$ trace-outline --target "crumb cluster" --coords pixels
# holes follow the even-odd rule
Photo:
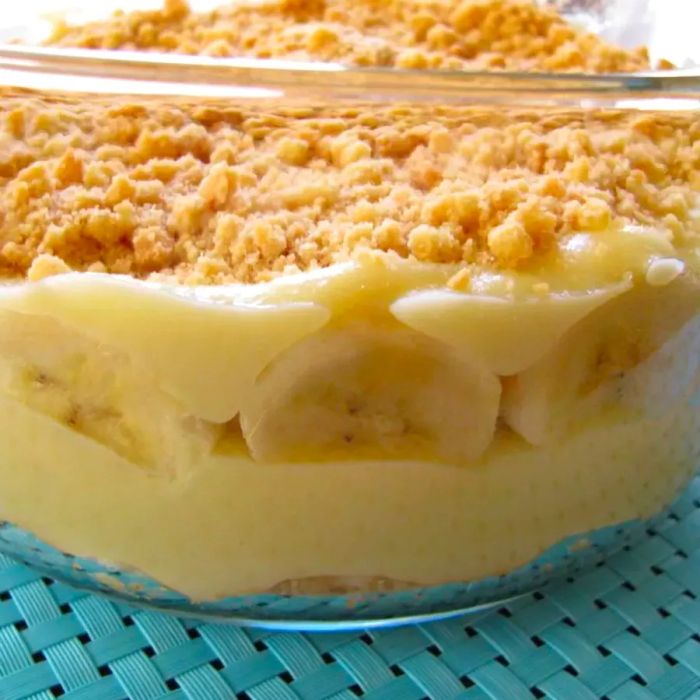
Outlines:
[[[0,94],[0,270],[5,275],[39,277],[69,269],[123,273],[145,278],[156,273],[187,284],[264,281],[278,274],[327,266],[372,248],[421,261],[488,265],[496,269],[532,266],[568,232],[604,230],[617,221],[662,227],[680,246],[693,231],[688,222],[700,188],[700,115],[570,111],[558,113],[469,107],[411,106],[237,106],[212,100],[196,102],[78,96],[51,96],[6,90]]]
[[[245,55],[253,57],[335,61],[363,66],[388,66],[416,69],[433,68],[544,71],[611,72],[634,71],[650,68],[645,48],[630,51],[612,45],[593,35],[573,28],[553,10],[541,7],[529,0],[334,0],[274,0],[266,2],[233,2],[206,13],[192,12],[185,0],[166,0],[162,10],[118,13],[108,20],[75,27],[59,23],[48,43],[61,46],[156,51],[224,57]]]

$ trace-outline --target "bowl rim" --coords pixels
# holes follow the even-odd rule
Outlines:
[[[602,105],[700,110],[700,66],[682,69],[612,74],[498,72],[441,70],[412,70],[382,67],[355,67],[339,63],[247,58],[217,58],[166,53],[61,48],[0,44],[0,86],[68,93],[162,95],[189,97],[234,97],[238,99],[280,99],[305,102],[316,99],[333,102],[353,101],[469,103],[581,105]]]

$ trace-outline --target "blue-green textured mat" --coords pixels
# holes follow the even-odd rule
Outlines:
[[[117,604],[61,585],[4,556],[0,556],[0,700],[122,700],[220,700],[305,700],[366,698],[372,700],[553,698],[559,700],[652,700],[700,700],[700,479],[696,479],[665,519],[638,544],[623,551],[585,575],[553,585],[487,613],[416,626],[349,633],[276,633],[181,619]]]

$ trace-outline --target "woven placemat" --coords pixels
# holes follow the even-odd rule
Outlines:
[[[366,698],[372,700],[553,698],[559,700],[609,700],[700,699],[700,477],[677,502],[666,519],[647,534],[645,541],[620,553],[577,580],[571,579],[484,614],[407,627],[348,633],[276,633],[182,619],[117,604],[62,585],[0,555],[0,700],[50,700],[59,696],[67,700],[222,700],[305,700]]]

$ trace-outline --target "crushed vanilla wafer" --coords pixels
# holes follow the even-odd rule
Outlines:
[[[166,0],[162,10],[118,13],[108,20],[79,26],[57,25],[48,43],[61,46],[158,51],[226,57],[243,55],[256,57],[335,61],[363,66],[390,66],[415,69],[433,68],[544,71],[626,72],[650,68],[646,49],[626,50],[610,44],[592,34],[573,28],[553,10],[538,6],[530,0],[304,0],[281,0],[265,2],[231,2],[205,14],[191,11],[185,0]]]
[[[368,248],[422,261],[485,265],[506,269],[534,263],[568,232],[606,230],[616,221],[660,227],[679,244],[698,228],[688,225],[700,186],[700,117],[696,114],[589,113],[579,110],[558,113],[469,107],[411,106],[302,107],[262,105],[241,107],[213,100],[190,103],[175,99],[165,105],[155,99],[45,95],[6,90],[0,93],[0,269],[6,275],[42,276],[65,268],[148,276],[156,272],[187,284],[263,281],[281,273],[318,268],[349,259]]]

